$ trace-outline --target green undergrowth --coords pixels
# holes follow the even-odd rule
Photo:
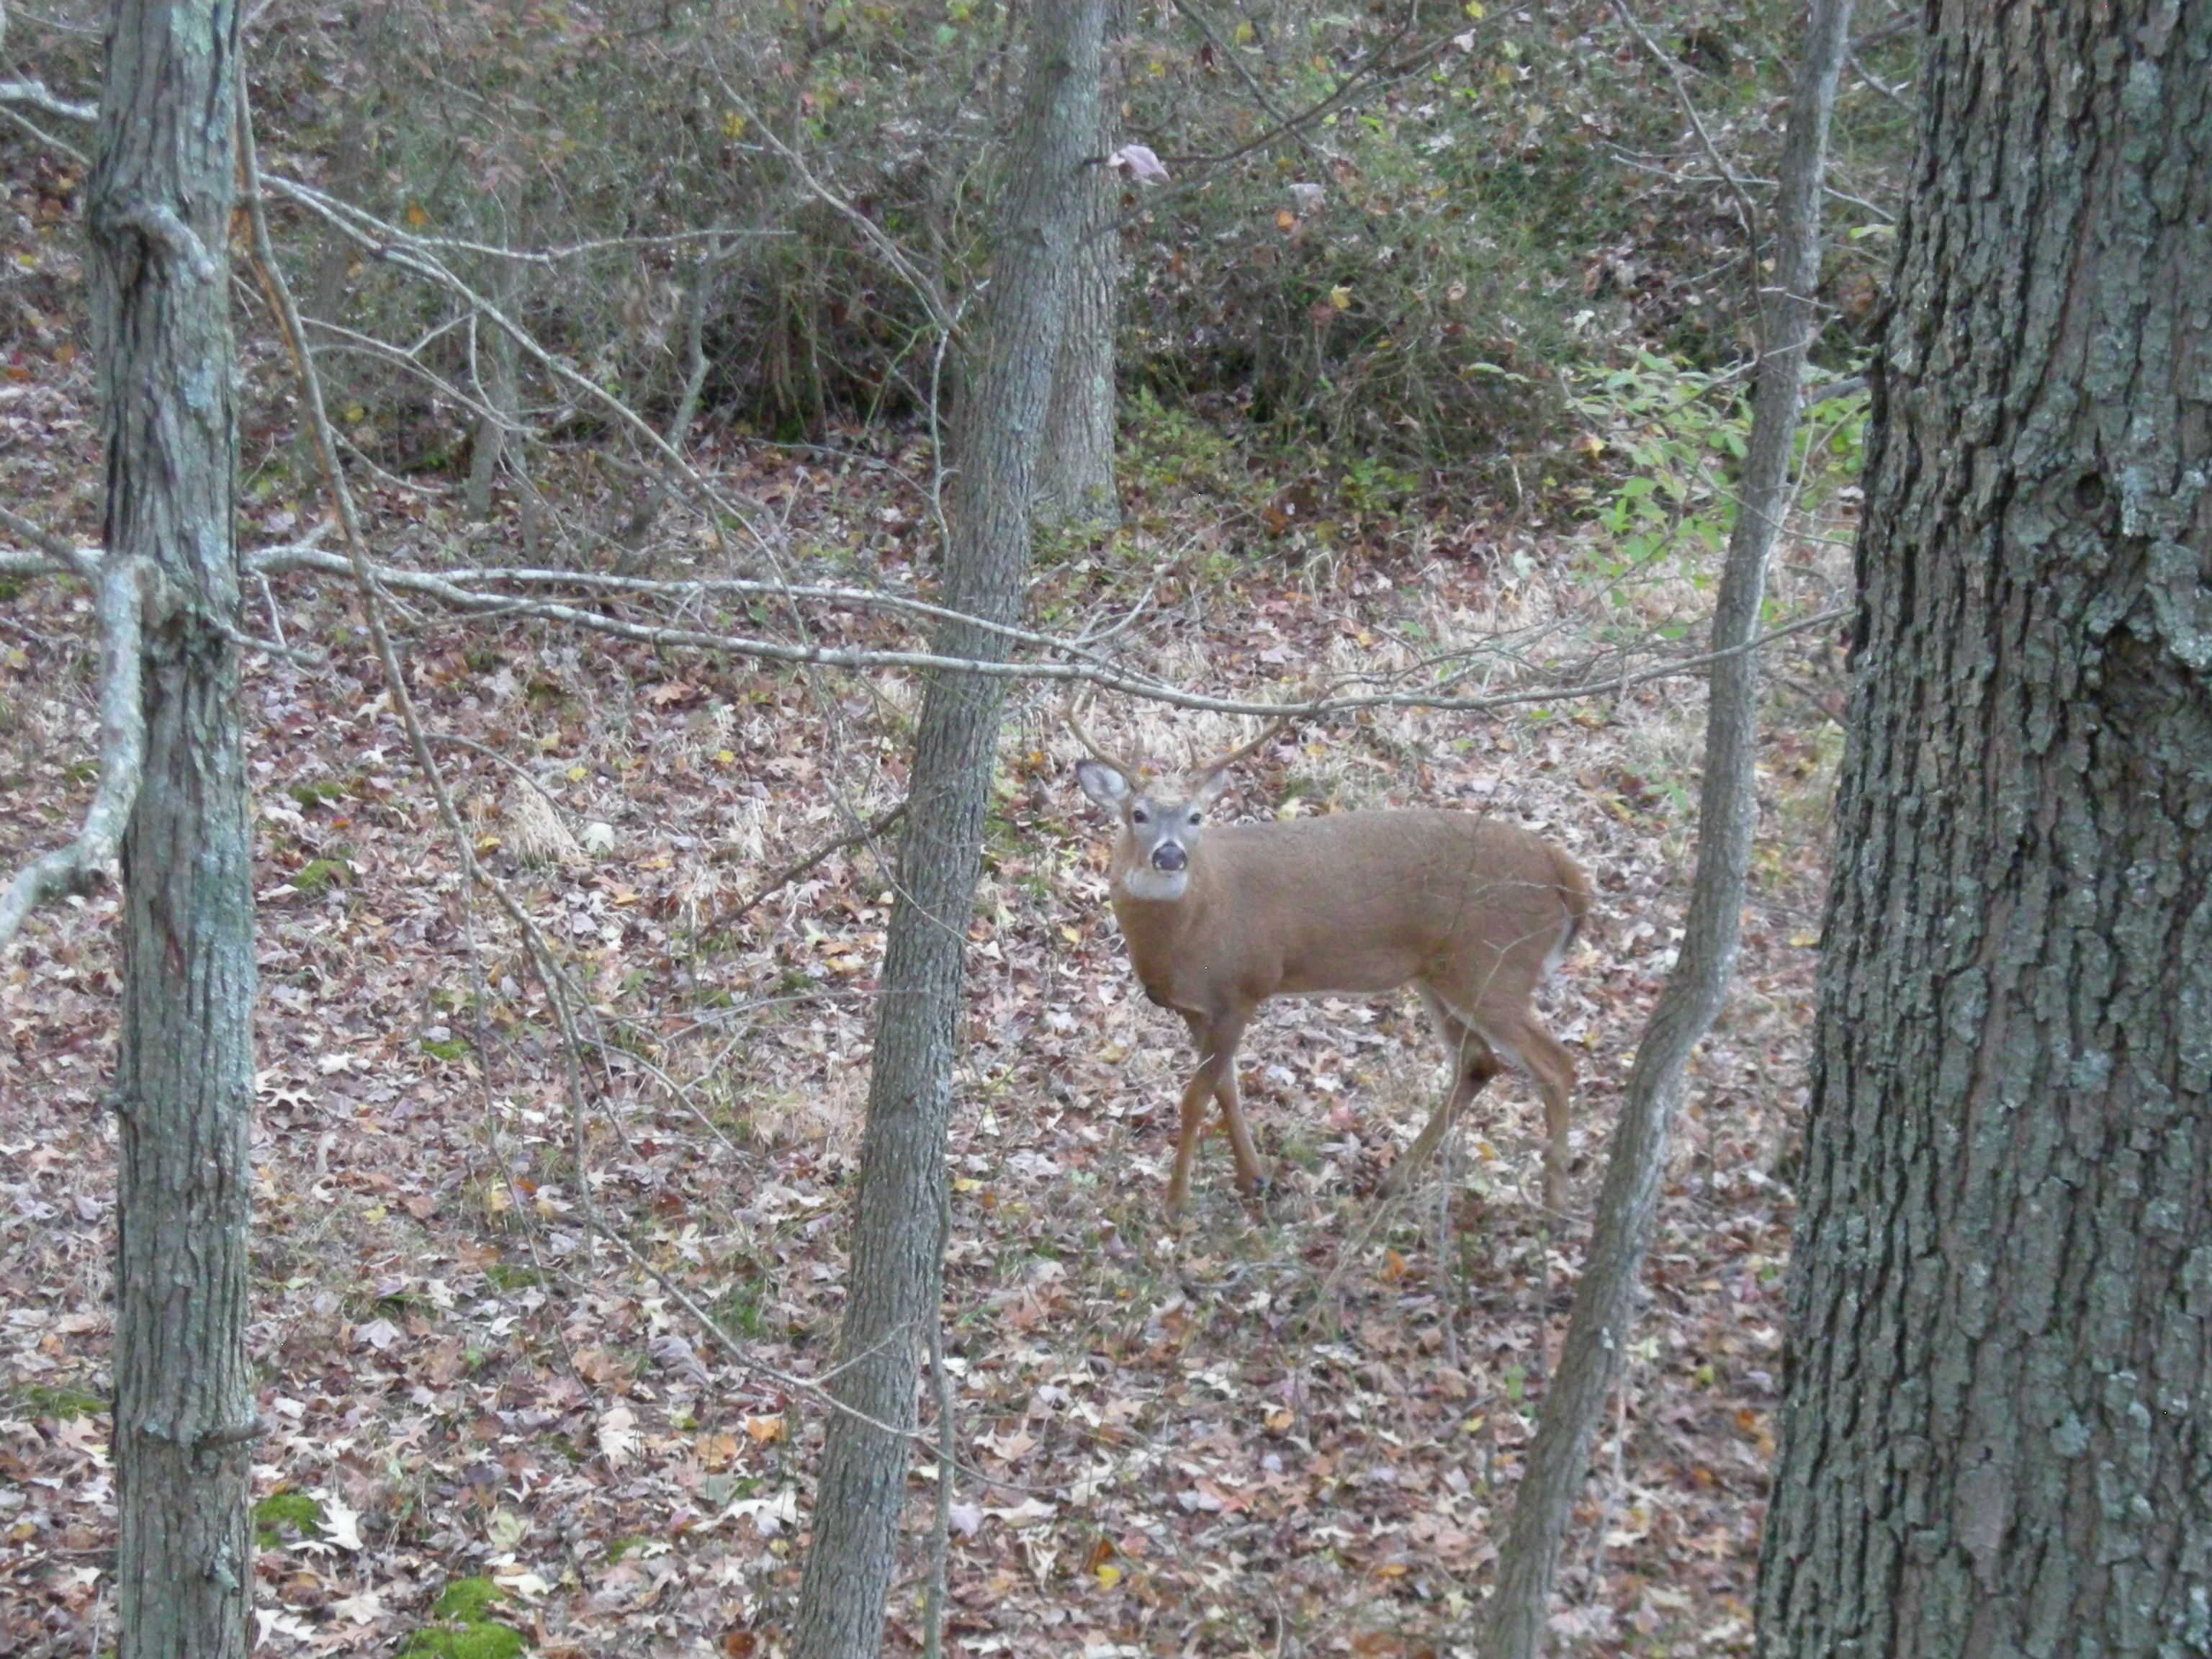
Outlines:
[[[520,1632],[492,1616],[506,1604],[506,1593],[489,1577],[472,1577],[454,1581],[439,1597],[433,1609],[438,1624],[416,1631],[401,1650],[404,1659],[515,1659],[528,1645]]]
[[[282,1491],[271,1493],[257,1503],[252,1512],[258,1547],[264,1550],[280,1547],[288,1541],[287,1532],[297,1538],[314,1537],[321,1529],[325,1516],[320,1504],[308,1494],[295,1491]]]

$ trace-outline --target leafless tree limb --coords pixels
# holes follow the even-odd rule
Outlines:
[[[698,471],[647,421],[622,400],[550,351],[496,306],[444,265],[432,248],[416,237],[351,205],[302,184],[276,175],[262,174],[261,185],[309,211],[377,258],[441,286],[506,333],[542,370],[586,401],[605,409],[621,425],[635,434],[701,498],[757,533],[756,510],[726,495]]]
[[[1614,696],[1653,681],[1692,674],[1738,654],[1838,621],[1847,608],[1830,607],[1768,629],[1747,645],[1662,659],[1645,666],[1474,697],[1437,690],[1376,690],[1292,704],[1209,695],[1118,665],[1101,657],[1082,641],[1015,629],[1000,629],[1021,643],[1074,660],[989,662],[921,651],[822,646],[628,620],[569,604],[482,590],[471,580],[563,583],[617,591],[669,595],[719,591],[743,592],[943,617],[956,614],[922,601],[859,590],[741,581],[665,582],[577,573],[521,569],[431,573],[370,562],[368,577],[383,591],[410,593],[477,618],[527,617],[662,647],[714,651],[760,661],[852,670],[945,671],[1044,683],[1079,684],[1197,713],[1316,719],[1385,708],[1480,714],[1511,707]],[[265,576],[299,572],[344,576],[352,569],[348,557],[301,543],[258,550],[242,561],[247,571]],[[0,573],[58,574],[65,568],[52,557],[0,553]]]
[[[757,908],[762,902],[839,851],[872,839],[905,815],[906,802],[901,799],[855,829],[816,848],[772,875],[741,902],[725,912],[717,913],[714,920],[723,924],[733,922]]]
[[[1760,268],[1757,214],[1741,182],[1715,143],[1686,85],[1680,64],[1651,38],[1624,0],[1613,0],[1613,7],[1626,27],[1668,75],[1690,125],[1711,164],[1729,185],[1740,214],[1747,240],[1747,255],[1754,292],[1758,288],[1758,276]]]
[[[99,118],[97,105],[63,100],[53,94],[40,82],[29,80],[0,81],[0,105],[25,106],[42,112],[91,125]]]
[[[0,897],[0,951],[7,948],[34,908],[52,899],[84,891],[113,863],[139,789],[143,770],[144,725],[141,696],[141,624],[144,584],[139,560],[113,560],[94,572],[101,653],[100,781],[78,835],[69,845],[46,854],[20,872]]]

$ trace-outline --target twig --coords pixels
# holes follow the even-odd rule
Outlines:
[[[0,114],[40,143],[88,171],[91,165],[90,157],[74,145],[42,128],[11,106],[0,102]]]
[[[1206,695],[1134,672],[1081,661],[1060,663],[955,658],[928,652],[824,647],[631,622],[558,602],[526,600],[472,590],[435,574],[380,565],[374,573],[380,584],[435,599],[463,613],[525,616],[562,623],[639,643],[717,651],[765,661],[829,667],[951,672],[1002,678],[1086,684],[1152,702],[1200,712],[1316,719],[1365,709],[1395,708],[1475,714],[1524,704],[1618,696],[1623,690],[1697,671],[1782,638],[1832,623],[1846,614],[1848,607],[1832,607],[1778,627],[1742,645],[1666,660],[1629,675],[1611,674],[1592,681],[1472,697],[1447,696],[1430,691],[1373,692],[1295,704]],[[276,574],[288,570],[343,568],[337,556],[289,546],[254,556],[247,567]],[[1052,641],[1054,649],[1078,651],[1064,641]]]
[[[371,255],[445,288],[498,327],[547,374],[611,414],[617,422],[639,435],[700,496],[751,529],[754,514],[708,481],[649,424],[623,400],[550,352],[503,311],[444,266],[417,238],[349,204],[293,180],[273,175],[262,177],[261,184],[318,216]]]
[[[1920,113],[1920,106],[1916,100],[1907,96],[1903,88],[1885,82],[1869,70],[1862,60],[1858,50],[1855,46],[1849,56],[1850,65],[1864,82],[1885,98],[1909,113],[1917,116]]]
[[[941,288],[941,271],[933,281],[931,275],[916,267],[884,228],[819,180],[798,151],[784,141],[716,69],[714,72],[717,85],[739,117],[758,129],[769,147],[792,168],[807,191],[854,228],[879,258],[912,289],[939,332],[950,334],[957,324]]]
[[[469,749],[507,769],[542,799],[556,817],[580,817],[561,803],[552,793],[525,768],[492,747],[471,738],[447,732],[428,732],[431,742]]]
[[[839,851],[874,837],[902,817],[908,804],[902,799],[855,830],[822,846],[775,874],[756,891],[730,911],[710,917],[709,927],[730,925],[744,916],[767,899]]]
[[[700,256],[686,312],[685,337],[688,367],[686,379],[667,434],[669,448],[680,453],[685,446],[710,367],[703,340],[707,313],[720,281],[721,267],[727,256],[725,242],[717,234]],[[665,464],[656,473],[643,501],[620,533],[620,539],[634,549],[648,537],[668,493],[671,474]],[[714,526],[719,543],[720,525]]]
[[[236,114],[239,150],[255,264],[285,338],[301,385],[302,406],[347,547],[346,566],[353,576],[389,693],[445,828],[454,843],[465,878],[488,890],[516,927],[562,1032],[576,1146],[578,1200],[592,1239],[603,1232],[585,1158],[586,1095],[569,987],[536,926],[507,888],[483,870],[431,750],[385,619],[383,597],[371,566],[356,504],[337,459],[334,433],[295,303],[276,259],[267,222],[246,81],[240,80]]]
[[[1713,140],[1684,80],[1679,63],[1651,38],[1623,0],[1612,0],[1613,7],[1628,30],[1668,74],[1689,123],[1712,165],[1728,184],[1739,210],[1747,240],[1747,255],[1753,288],[1756,293],[1760,266],[1756,213],[1742,185]]]

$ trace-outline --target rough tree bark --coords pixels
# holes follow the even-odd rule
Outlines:
[[[502,461],[520,458],[520,445],[511,430],[520,421],[520,395],[516,346],[507,330],[478,321],[475,388],[486,412],[477,415],[472,428],[471,467],[464,492],[464,513],[472,523],[489,520]],[[484,291],[505,316],[518,318],[521,282],[520,264],[511,259],[495,259],[484,280]],[[501,212],[499,235],[515,238],[518,216],[511,210]],[[519,238],[507,245],[520,247]]]
[[[1559,1548],[1586,1472],[1590,1444],[1627,1340],[1674,1119],[1685,1094],[1689,1058],[1726,1001],[1740,949],[1741,916],[1756,813],[1754,765],[1759,663],[1749,644],[1758,635],[1766,564],[1785,515],[1807,352],[1818,327],[1814,299],[1820,268],[1820,217],[1828,128],[1839,75],[1847,54],[1850,0],[1814,0],[1781,168],[1773,283],[1763,298],[1762,342],[1741,502],[1718,586],[1711,648],[1735,652],[1711,666],[1696,868],[1680,955],[1638,1048],[1558,1370],[1521,1480],[1482,1638],[1485,1659],[1531,1659],[1540,1651]]]
[[[255,1416],[246,1347],[253,961],[249,818],[237,707],[240,665],[229,625],[239,599],[233,506],[236,449],[227,256],[234,198],[237,9],[230,0],[190,7],[118,0],[111,14],[96,156],[87,200],[92,300],[106,463],[106,557],[148,560],[157,573],[143,627],[144,774],[122,851],[125,881],[122,1034],[111,1103],[120,1123],[115,1421],[121,1659],[245,1655],[252,1575],[246,1497]]]
[[[914,756],[895,908],[888,928],[836,1395],[848,1410],[830,1413],[793,1643],[797,1659],[870,1659],[878,1650],[904,1499],[920,1346],[939,1315],[941,1247],[939,1217],[957,1025],[963,1007],[963,959],[1002,702],[1001,682],[983,677],[936,675],[927,684]],[[1081,218],[1085,155],[1096,135],[1103,0],[1040,0],[1035,9],[1025,102],[1009,149],[1010,173],[993,268],[956,427],[943,603],[973,616],[1007,623],[1020,616],[1029,571],[1035,467],[1065,313],[1067,272]],[[976,659],[1004,657],[1005,639],[969,623],[946,623],[936,635],[937,650]]]
[[[1858,569],[1855,670],[1794,1259],[1785,1412],[1761,1566],[1759,1646],[1769,1656],[2212,1654],[2212,8],[2139,0],[1993,7],[1944,0],[1917,91],[1925,110],[1875,399]]]
[[[1121,128],[1117,84],[1101,88],[1091,165],[1083,169],[1084,216],[1068,283],[1066,324],[1060,342],[1036,476],[1036,509],[1043,521],[1111,526],[1120,519],[1115,470],[1117,403],[1115,373],[1122,252],[1115,222],[1120,214],[1120,186],[1115,173],[1102,161],[1118,147]],[[1106,0],[1109,37],[1120,33],[1128,8],[1125,0]]]

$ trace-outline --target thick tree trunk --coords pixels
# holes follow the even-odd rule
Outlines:
[[[1114,227],[1120,212],[1120,185],[1113,169],[1101,164],[1083,168],[1084,217],[1068,283],[1066,319],[1056,360],[1054,380],[1037,466],[1036,506],[1042,521],[1109,526],[1120,519],[1115,471],[1117,400],[1115,370],[1121,265],[1120,237]],[[1121,128],[1117,90],[1111,85],[1102,88],[1091,159],[1103,158],[1117,149]],[[1116,24],[1127,6],[1108,2]]]
[[[239,654],[224,629],[238,607],[233,498],[236,449],[227,258],[234,190],[237,10],[229,0],[195,8],[118,0],[110,17],[107,64],[87,217],[107,473],[106,556],[147,559],[159,573],[144,626],[145,771],[125,842],[125,989],[120,1051],[112,1099],[121,1131],[115,1356],[118,1532],[117,1576],[123,1659],[245,1655],[252,1575],[246,1497],[255,1412],[246,1350],[253,964],[249,820],[238,716]]]
[[[1820,223],[1830,117],[1848,46],[1850,0],[1814,0],[1781,170],[1773,285],[1767,294],[1741,506],[1724,564],[1710,641],[1716,650],[1734,650],[1711,667],[1696,872],[1680,957],[1638,1046],[1560,1359],[1518,1491],[1485,1632],[1486,1659],[1532,1659],[1540,1650],[1559,1547],[1586,1474],[1589,1445],[1627,1340],[1674,1119],[1686,1091],[1688,1060],[1726,1001],[1741,945],[1740,921],[1756,815],[1755,771],[1758,662],[1748,644],[1758,635],[1766,565],[1785,514],[1806,355],[1817,328],[1814,302],[1820,264]]]
[[[939,1315],[941,1255],[939,1218],[957,1026],[963,1004],[964,953],[1000,720],[1003,681],[939,675],[927,690],[915,752],[896,907],[889,924],[836,1397],[850,1410],[830,1413],[793,1649],[799,1659],[868,1659],[878,1651],[909,1463],[918,1351]],[[1082,161],[1096,131],[1103,0],[1038,0],[1024,112],[1010,147],[1011,175],[988,291],[956,430],[945,604],[999,622],[1018,617],[1028,577],[1036,462],[1064,319],[1066,274],[1081,216]],[[966,623],[944,625],[935,648],[966,659],[1002,657],[1004,639]]]
[[[1778,1465],[1763,1548],[1759,1627],[1767,1656],[2172,1656],[2212,1654],[2212,9],[2149,0],[1989,7],[1947,0],[1917,90],[1926,112],[1877,395],[1859,565],[1858,639],[1793,1272],[1790,1352]]]

